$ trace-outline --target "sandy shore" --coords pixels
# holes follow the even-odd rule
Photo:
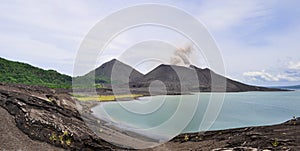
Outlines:
[[[89,127],[91,129],[101,138],[113,144],[121,147],[127,149],[143,149],[146,147],[144,146],[150,147],[154,147],[160,145],[159,140],[154,139],[138,133],[131,131],[126,130],[115,125],[106,119],[100,119],[96,117],[92,114],[91,108],[97,105],[99,103],[97,102],[91,101],[87,101],[85,102],[78,102],[82,108],[81,113],[82,116],[85,122]]]

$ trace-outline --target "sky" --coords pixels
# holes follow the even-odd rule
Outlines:
[[[146,3],[154,3],[173,6],[188,13],[204,24],[216,43],[222,56],[227,76],[236,80],[250,84],[271,86],[280,85],[295,85],[300,84],[300,46],[299,42],[300,36],[300,1],[294,0],[281,1],[277,0],[246,0],[242,1],[234,0],[207,0],[191,1],[175,0],[171,1],[121,0],[117,1],[91,0],[86,1],[74,0],[46,0],[42,1],[32,0],[24,1],[18,0],[2,1],[0,8],[0,56],[11,60],[25,62],[46,69],[54,69],[64,74],[73,75],[74,64],[77,53],[84,38],[95,25],[109,15],[123,8]],[[184,48],[191,42],[181,35],[167,28],[147,26],[132,28],[116,36],[107,47],[104,54],[99,56],[96,66],[116,57],[128,64],[137,66],[141,72],[145,73],[158,64],[150,62],[143,64],[137,64],[137,62],[130,62],[130,56],[142,57],[158,54],[164,59],[162,63],[168,63],[168,58],[173,56],[176,48]],[[203,67],[207,66],[203,55],[194,51],[188,56],[193,64]],[[148,48],[156,44],[163,46],[155,51]],[[179,21],[183,19],[170,15],[170,19],[175,18]]]

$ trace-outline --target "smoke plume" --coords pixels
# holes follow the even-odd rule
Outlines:
[[[170,59],[170,63],[174,65],[182,65],[189,66],[191,64],[189,58],[190,55],[192,51],[192,46],[190,45],[187,46],[183,48],[180,48],[176,49],[173,55]]]

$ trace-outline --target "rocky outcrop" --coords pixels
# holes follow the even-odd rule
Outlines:
[[[295,150],[295,151],[300,149],[300,118],[293,118],[293,119],[278,125],[252,127],[231,129],[223,130],[194,133],[182,134],[174,138],[169,142],[165,144],[166,146],[170,145],[177,148],[180,150],[188,146],[192,150],[213,150],[217,151],[232,150],[269,150]]]
[[[54,90],[42,87],[19,85],[8,85],[0,84],[0,107],[4,108],[14,117],[16,125],[18,128],[32,139],[49,143],[62,148],[74,150],[113,150],[117,148],[109,143],[97,137],[85,124],[76,108],[75,100],[72,99],[68,94],[62,93],[58,93]]]

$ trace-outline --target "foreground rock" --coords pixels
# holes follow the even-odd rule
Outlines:
[[[11,115],[4,109],[0,107],[0,121],[2,122],[0,128],[0,149],[4,151],[6,150],[11,151],[24,150],[26,151],[41,150],[41,149],[49,151],[62,151],[63,149],[54,146],[45,142],[35,141],[30,138],[25,134],[17,127],[16,128],[16,123],[12,115]]]
[[[221,151],[235,150],[236,151],[247,151],[274,150],[283,151],[287,150],[292,151],[300,151],[300,118],[296,119],[296,118],[281,124],[270,126],[264,126],[232,129],[215,131],[186,134],[182,134],[176,137],[169,142],[165,144],[149,150],[173,150],[177,151],[186,150],[197,150],[204,151],[208,150]]]
[[[16,126],[31,139],[49,143],[55,146],[75,150],[114,150],[118,148],[99,138],[86,126],[75,107],[76,107],[75,101],[66,93],[55,93],[55,90],[42,87],[19,85],[6,85],[0,84],[0,106],[5,109],[14,117]],[[3,126],[5,121],[1,121]]]

